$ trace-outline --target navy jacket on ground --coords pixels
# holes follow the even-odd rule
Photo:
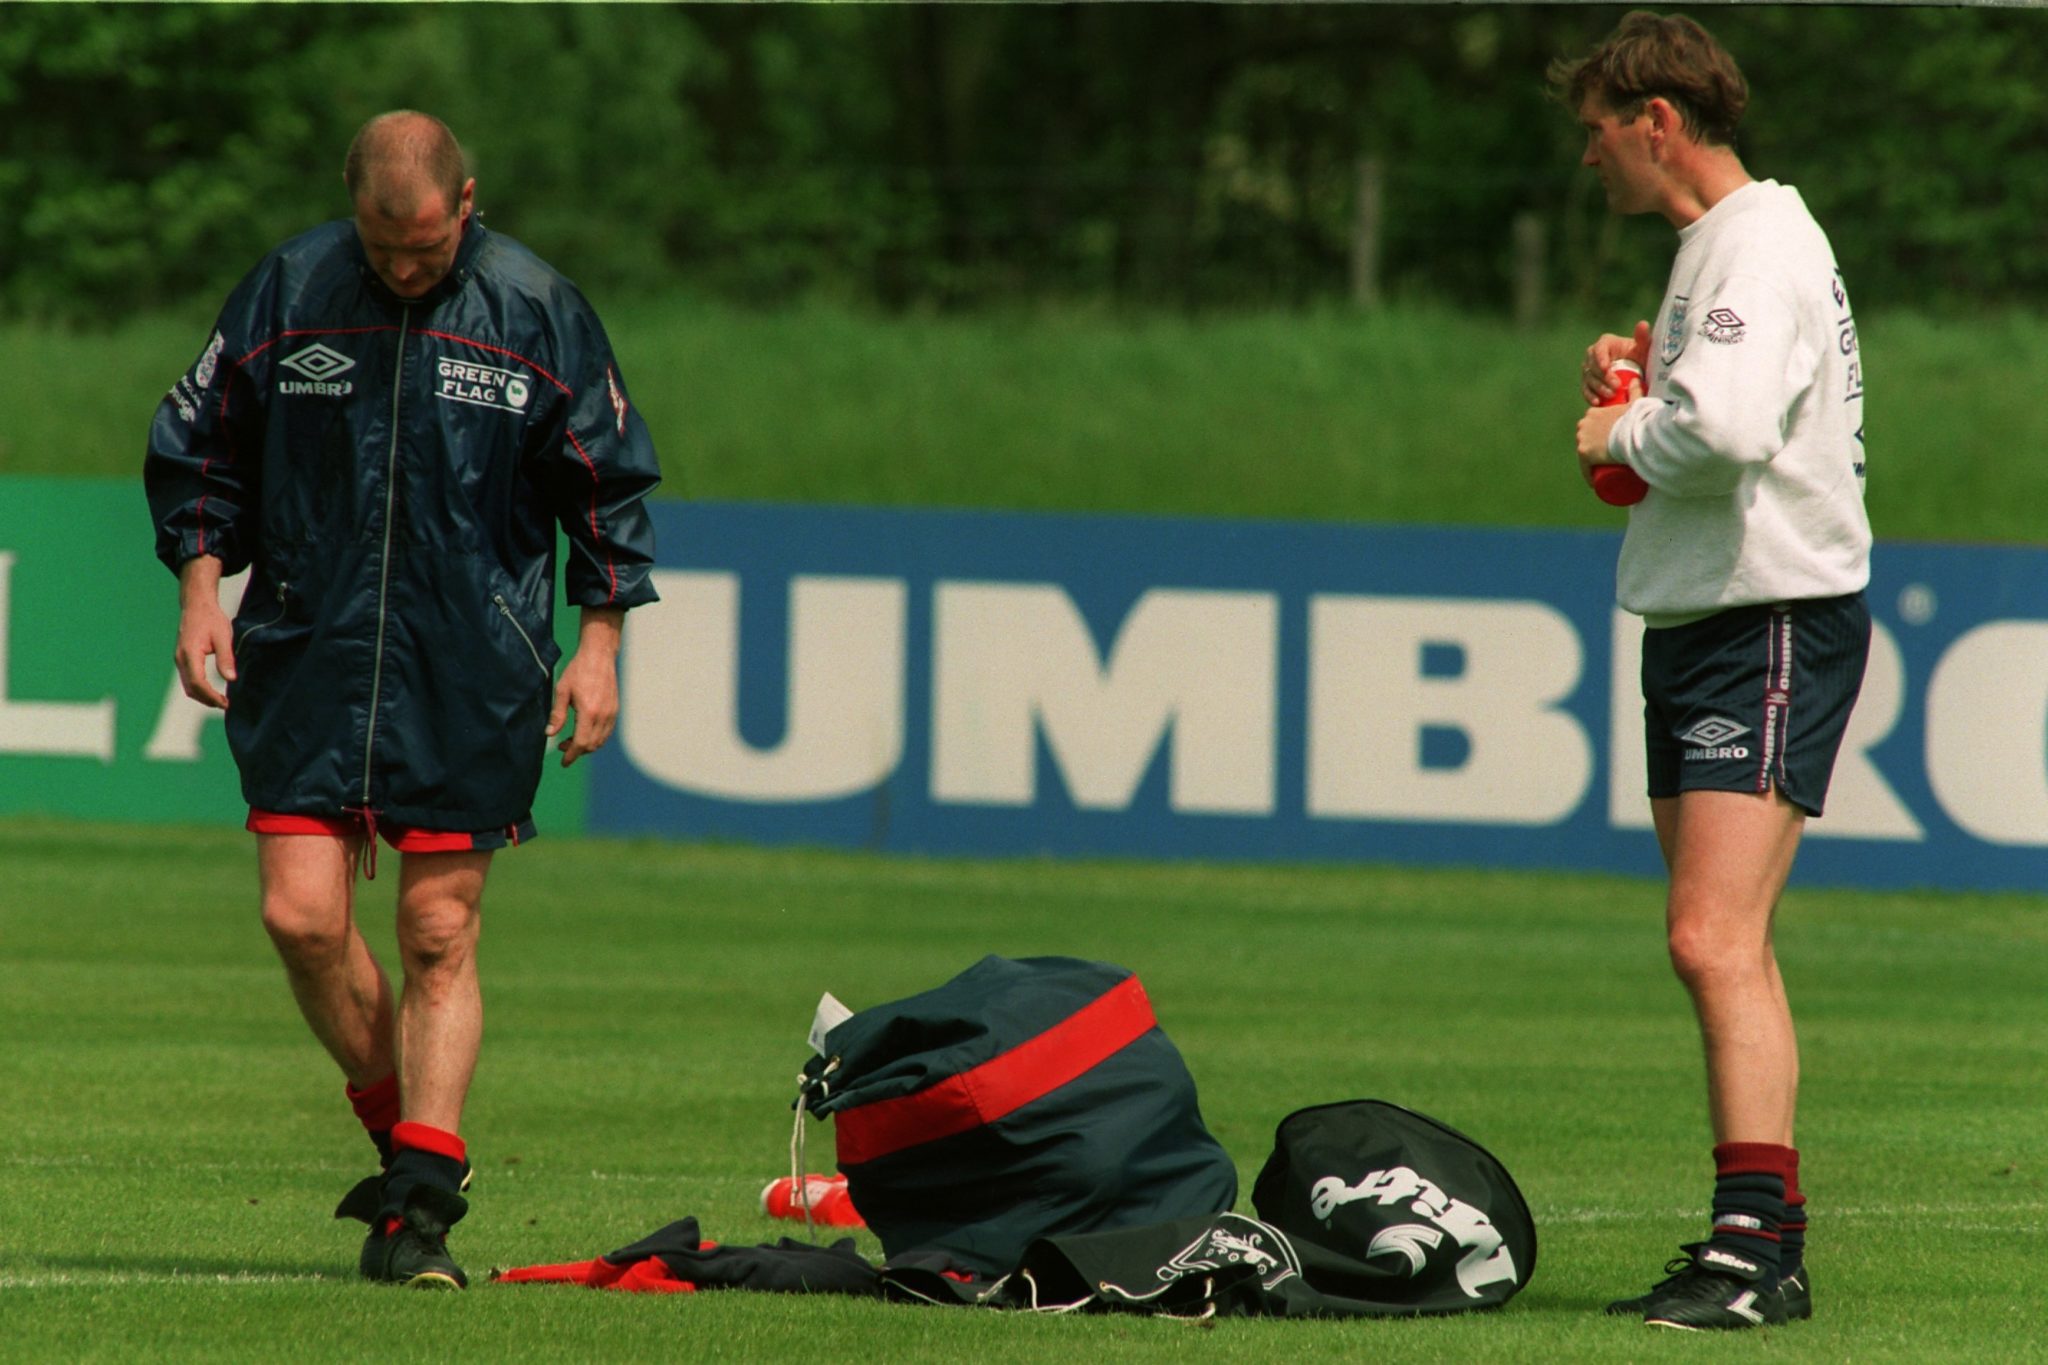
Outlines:
[[[628,608],[651,601],[652,530],[641,500],[660,478],[652,441],[624,386],[601,323],[574,286],[528,250],[470,217],[451,273],[421,300],[400,300],[372,272],[350,219],[327,223],[277,247],[231,293],[204,353],[157,408],[144,475],[160,559],[173,570],[201,553],[221,558],[225,574],[253,569],[232,629],[239,676],[231,688],[226,730],[250,806],[287,813],[331,815],[367,807],[379,818],[432,829],[478,831],[511,825],[527,816],[541,775],[557,651],[552,627],[557,524],[567,533],[566,598],[575,606]]]

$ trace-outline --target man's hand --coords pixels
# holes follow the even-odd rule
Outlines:
[[[220,675],[231,684],[237,678],[231,624],[218,603],[222,562],[213,556],[199,556],[185,562],[180,569],[180,619],[173,659],[183,691],[190,698],[210,708],[227,710],[229,702],[225,693],[215,689],[207,667],[209,658],[215,659]]]
[[[1616,360],[1625,359],[1632,360],[1647,374],[1649,370],[1651,324],[1647,321],[1638,321],[1631,337],[1608,334],[1601,336],[1586,352],[1582,373],[1582,395],[1589,407],[1596,407],[1611,397],[1616,390],[1607,373]]]
[[[562,731],[572,711],[575,719],[570,733],[556,746],[563,753],[562,766],[567,767],[581,757],[602,747],[615,729],[619,707],[617,657],[624,614],[623,608],[583,608],[577,649],[558,679],[546,733],[551,738]]]
[[[1593,484],[1593,468],[1598,465],[1626,463],[1614,458],[1609,452],[1609,437],[1615,425],[1629,410],[1624,406],[1600,407],[1588,407],[1577,427],[1577,453],[1582,477],[1589,487]]]

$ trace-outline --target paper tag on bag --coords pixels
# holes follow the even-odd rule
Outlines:
[[[822,995],[815,1012],[808,1039],[811,1047],[820,1056],[826,1055],[825,1040],[830,1031],[852,1016],[853,1012],[829,992]]]

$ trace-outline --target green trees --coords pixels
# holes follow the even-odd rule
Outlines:
[[[894,310],[975,306],[1043,298],[1178,308],[1306,305],[1360,294],[1437,300],[1508,313],[1521,271],[1526,307],[1630,304],[1654,292],[1670,247],[1662,223],[1612,221],[1578,159],[1577,127],[1542,89],[1546,61],[1597,41],[1620,11],[1569,6],[1078,6],[6,6],[0,26],[0,315],[84,321],[218,293],[273,242],[346,209],[338,182],[342,149],[361,119],[388,107],[424,107],[448,119],[472,153],[489,217],[595,288],[677,287],[748,303],[822,297]],[[2040,17],[2016,9],[1716,6],[1702,16],[1742,59],[1755,91],[1743,149],[1753,172],[1798,184],[1832,234],[1862,303],[1934,307],[2048,298],[2048,45]]]

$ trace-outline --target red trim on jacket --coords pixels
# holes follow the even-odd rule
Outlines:
[[[229,368],[236,370],[244,369],[248,362],[282,340],[303,335],[352,335],[398,330],[394,325],[378,325],[366,327],[290,329],[279,333],[242,355],[228,361]],[[228,377],[224,372],[221,383],[221,395],[216,414],[221,444],[226,448],[229,463],[235,462],[236,457],[226,415],[231,388]],[[194,508],[196,550],[200,554],[208,554],[204,509],[211,493],[202,492]],[[210,453],[201,464],[198,476],[204,481],[215,458]]]
[[[418,334],[443,339],[512,358],[529,367],[556,387],[565,396],[574,399],[574,391],[561,380],[523,354],[454,334],[423,329]],[[593,485],[589,508],[589,524],[594,543],[600,546],[604,543],[599,519],[597,498],[601,480],[592,459],[565,417],[564,434],[591,474]],[[604,561],[609,582],[608,602],[616,600],[618,583],[615,563],[607,551]]]
[[[411,334],[445,340],[516,360],[550,383],[563,395],[573,400],[575,392],[565,382],[530,358],[515,351],[461,335],[420,327]],[[237,370],[281,340],[308,335],[359,335],[400,330],[393,324],[358,327],[299,328],[282,331],[231,362]],[[591,474],[593,485],[589,506],[589,524],[594,543],[603,545],[598,509],[598,493],[601,480],[592,458],[574,432],[565,415],[564,434]],[[231,439],[227,436],[226,414],[228,384],[224,376],[219,414],[222,439],[233,459]],[[607,603],[617,599],[618,581],[615,561],[605,552],[605,564],[609,585]],[[203,493],[196,508],[199,553],[206,553],[203,511],[208,494]],[[203,480],[212,461],[211,455],[202,463],[200,475]]]
[[[597,495],[601,483],[593,461],[565,420],[565,434],[591,473],[593,484],[589,510],[590,527],[594,542],[601,545],[602,537],[599,527]],[[607,551],[605,558],[609,586],[607,602],[615,601],[617,596],[617,577],[615,564]]]
[[[397,326],[389,324],[347,328],[330,327],[289,329],[278,333],[232,362],[238,368],[280,341],[290,338],[311,335],[357,335],[397,331]]]
[[[565,383],[529,358],[517,352],[456,334],[427,329],[415,329],[414,335],[427,336],[455,342],[514,359],[527,366],[552,384],[566,396],[573,396],[573,391]]]
[[[837,1111],[834,1120],[839,1164],[843,1166],[862,1163],[914,1146],[990,1124],[1072,1081],[1121,1050],[1157,1025],[1150,1003],[1138,979],[1130,976],[1055,1026],[981,1064],[909,1095]]]

